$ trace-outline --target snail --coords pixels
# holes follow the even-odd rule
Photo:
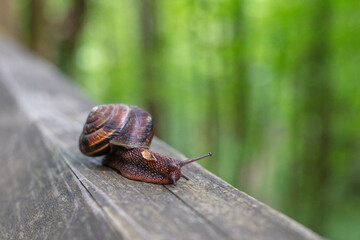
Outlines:
[[[121,104],[109,104],[96,106],[92,109],[88,116],[79,140],[79,147],[81,152],[88,156],[97,156],[106,155],[103,159],[103,164],[119,171],[121,175],[129,179],[158,184],[175,184],[182,176],[187,180],[189,179],[181,173],[181,167],[195,161],[211,155],[211,152],[202,156],[182,161],[168,157],[150,150],[149,149],[154,133],[153,123],[151,115],[140,107]]]

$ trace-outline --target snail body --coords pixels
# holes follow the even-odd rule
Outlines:
[[[121,104],[109,104],[94,107],[89,114],[79,140],[79,147],[81,152],[88,156],[99,156],[104,155],[103,164],[119,171],[122,176],[134,180],[160,184],[175,184],[182,177],[186,178],[181,171],[181,167],[192,162],[211,155],[211,153],[195,158],[183,161],[177,160],[149,150],[154,132],[153,124],[151,115],[140,107]]]

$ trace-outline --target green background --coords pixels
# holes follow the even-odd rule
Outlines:
[[[234,186],[300,222],[322,235],[332,239],[360,239],[360,14],[360,1],[350,0],[240,0],[120,0],[94,0],[12,1],[7,0],[9,25],[4,24],[3,30],[29,46],[35,51],[54,62],[73,79],[97,103],[123,103],[141,106],[153,115],[158,136],[190,158],[212,151],[213,157],[199,161],[202,165]]]

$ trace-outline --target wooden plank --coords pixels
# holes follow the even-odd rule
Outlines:
[[[296,222],[234,188],[196,164],[192,164],[184,168],[184,174],[190,177],[190,181],[181,179],[176,186],[169,185],[163,186],[128,180],[113,170],[101,165],[101,158],[92,158],[84,156],[78,150],[78,140],[84,121],[93,104],[82,96],[76,88],[54,67],[3,38],[0,41],[0,101],[1,113],[0,124],[1,136],[6,135],[0,147],[1,161],[5,167],[0,168],[1,205],[0,210],[1,236],[14,239],[55,237],[61,239],[73,238],[84,239],[113,238],[136,239],[322,239],[318,235]],[[155,137],[151,149],[181,159],[185,157]],[[5,216],[11,217],[5,221]]]
[[[105,224],[102,220],[104,213],[95,207],[96,203],[86,192],[79,182],[73,180],[73,174],[69,171],[64,161],[58,161],[58,156],[44,146],[44,140],[35,123],[29,121],[13,100],[4,85],[0,81],[0,129],[1,133],[0,146],[1,157],[0,180],[0,239],[44,239],[48,238],[55,239],[82,238],[98,238],[111,239],[121,236],[119,232],[110,228],[109,224]]]

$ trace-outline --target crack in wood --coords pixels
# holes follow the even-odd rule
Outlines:
[[[111,216],[109,216],[109,212],[105,211],[105,207],[94,194],[90,190],[82,179],[86,179],[84,178],[80,178],[79,173],[76,173],[76,172],[73,167],[69,164],[67,160],[63,156],[63,160],[74,176],[86,192],[88,193],[91,198],[101,210],[104,216],[102,217],[106,216],[106,218],[110,220],[109,222],[114,228],[119,235],[118,237],[121,239],[125,239],[123,235],[125,235],[123,234],[129,235],[121,231],[125,229],[126,228],[122,227],[114,226],[114,223],[116,223],[119,221],[115,221],[115,222],[111,220]],[[139,232],[144,238],[144,239],[152,239],[148,237],[146,238],[147,234],[146,230],[141,228],[138,224],[136,224],[136,228]],[[128,235],[126,239],[130,239],[132,237]],[[95,186],[91,186],[94,188],[95,190]],[[103,197],[106,194],[102,194]],[[104,200],[107,201],[109,200]]]

